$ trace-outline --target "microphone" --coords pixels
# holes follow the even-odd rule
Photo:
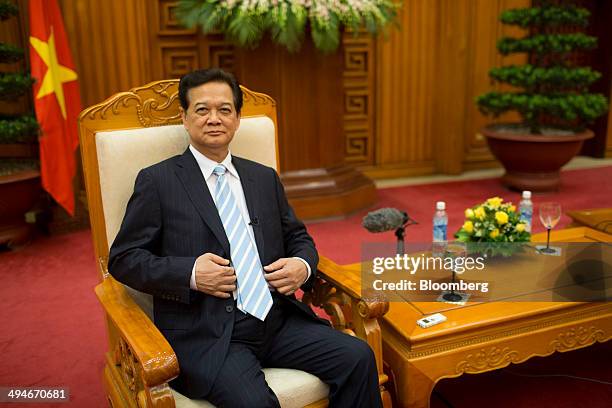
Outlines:
[[[380,209],[369,213],[362,219],[362,226],[370,232],[375,233],[385,232],[387,231],[396,230],[403,227],[410,219],[407,213],[393,208],[382,208]]]
[[[253,226],[257,226],[259,225],[259,221],[257,217],[254,217],[249,223],[249,225]]]

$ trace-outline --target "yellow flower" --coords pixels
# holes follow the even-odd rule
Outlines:
[[[503,200],[502,198],[498,197],[492,197],[494,198],[490,198],[487,200],[487,204],[489,204],[493,209],[497,209],[501,204]]]
[[[474,214],[478,219],[483,220],[485,217],[485,211],[483,207],[481,206],[480,206],[474,210]]]
[[[498,235],[499,237],[499,231],[498,229],[494,229],[494,230],[490,232],[489,236],[491,237],[489,238],[495,239]]]
[[[473,225],[472,221],[467,221],[463,224],[463,228],[467,233],[471,234],[473,231]]]
[[[508,214],[502,211],[497,211],[495,214],[495,218],[499,226],[506,224],[508,221]]]
[[[509,210],[509,212],[515,212],[516,210],[516,206],[514,205],[510,205]]]
[[[517,232],[521,232],[525,231],[525,224],[521,223],[520,223],[516,225],[516,230]]]
[[[472,219],[474,216],[474,211],[471,209],[469,208],[465,210],[465,217],[468,219]]]

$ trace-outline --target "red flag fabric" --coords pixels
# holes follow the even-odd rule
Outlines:
[[[81,107],[76,71],[70,51],[60,10],[56,0],[29,0],[30,28],[30,50],[31,74],[37,80],[33,88],[36,115],[42,130],[39,141],[40,149],[42,187],[69,213],[73,216],[75,206],[72,180],[76,172],[76,164],[75,151],[78,145],[77,120]]]

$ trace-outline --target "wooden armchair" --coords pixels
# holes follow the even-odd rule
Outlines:
[[[167,383],[180,373],[177,358],[167,341],[152,322],[152,297],[121,285],[109,275],[107,268],[109,248],[118,231],[139,170],[164,159],[183,152],[188,147],[188,136],[180,120],[178,97],[178,80],[163,80],[116,94],[104,102],[84,110],[79,117],[81,149],[95,252],[102,281],[95,289],[106,315],[109,343],[103,377],[109,403],[116,407],[211,407],[208,402],[188,399],[169,387]],[[358,298],[358,294],[347,291],[341,283],[326,282],[322,274],[313,291],[305,294],[303,300],[326,310],[336,328],[363,337],[374,350],[378,364],[380,389],[386,406],[391,406],[389,394],[384,388],[387,378],[382,372],[382,350],[380,330],[377,319],[386,313],[389,304],[378,301],[365,301]],[[234,154],[277,168],[278,164],[276,104],[269,96],[244,89],[244,100],[241,125],[230,147]],[[275,391],[283,407],[326,407],[327,386],[310,374],[296,370],[268,368],[264,370],[269,385]]]

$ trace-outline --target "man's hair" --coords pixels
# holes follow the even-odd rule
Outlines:
[[[243,103],[243,94],[238,82],[233,75],[218,68],[211,68],[207,69],[195,70],[181,77],[178,90],[180,105],[186,112],[189,106],[188,91],[191,89],[210,82],[220,82],[228,84],[232,90],[234,106],[238,114],[240,114]]]

